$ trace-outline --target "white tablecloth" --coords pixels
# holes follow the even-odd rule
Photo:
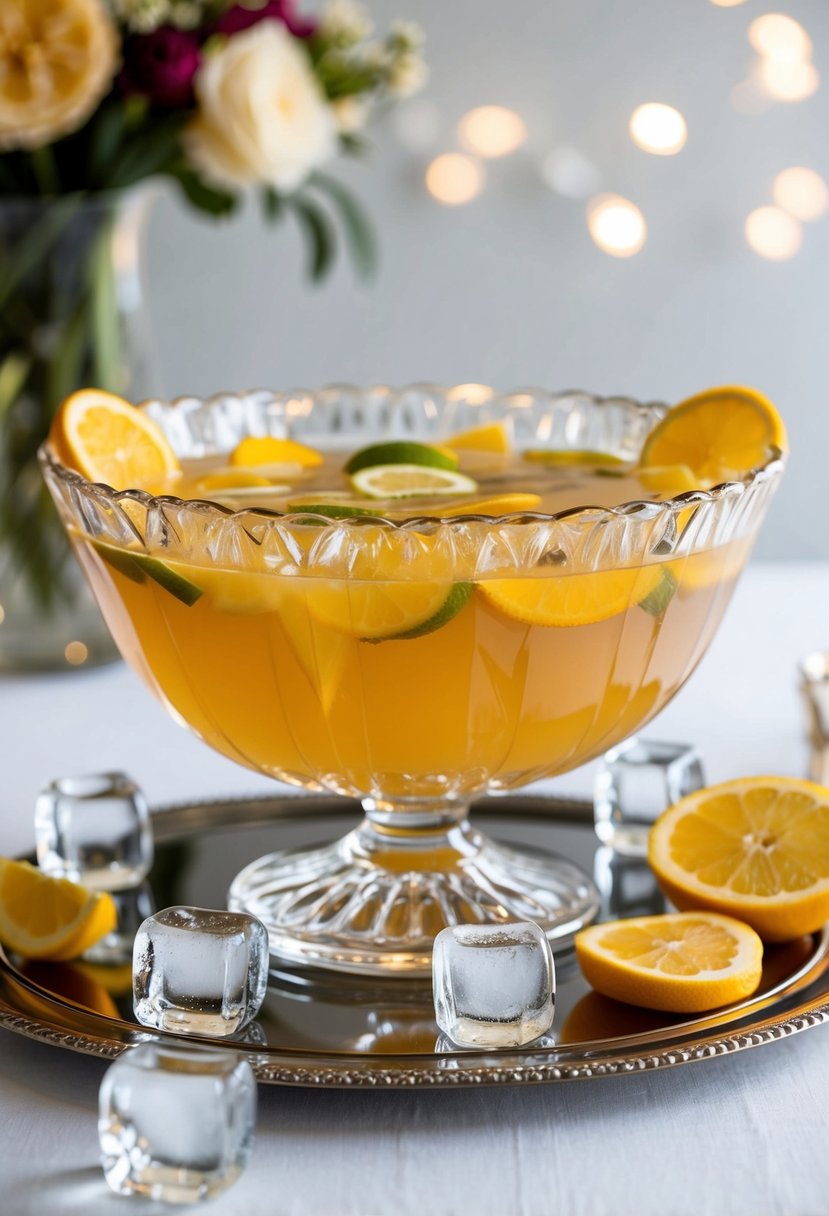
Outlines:
[[[829,1030],[820,1028],[770,1046],[665,1072],[562,1085],[437,1092],[320,1092],[261,1087],[258,1141],[252,1165],[240,1183],[209,1208],[218,1216],[515,1216],[817,1216],[829,1212]],[[129,672],[121,667],[64,677],[0,679],[0,852],[9,854],[30,846],[33,797],[54,776],[121,767],[139,778],[153,802],[273,788],[220,758],[174,727]],[[699,743],[712,781],[761,771],[795,774],[804,772],[803,722],[796,689],[795,662],[809,649],[829,647],[829,566],[778,564],[750,567],[718,637],[696,675],[647,734]],[[0,1216],[123,1213],[126,1202],[108,1194],[97,1166],[96,1095],[104,1064],[0,1032]],[[558,789],[587,793],[592,773],[586,769],[557,781]]]

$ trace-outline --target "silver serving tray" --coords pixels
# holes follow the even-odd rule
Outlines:
[[[754,998],[692,1020],[621,1005],[588,990],[571,957],[559,957],[556,1017],[552,1041],[515,1051],[437,1051],[430,986],[420,980],[378,981],[292,968],[273,969],[263,1011],[246,1040],[221,1040],[223,1045],[246,1054],[261,1082],[318,1087],[418,1087],[534,1083],[596,1078],[688,1063],[772,1042],[829,1020],[829,934],[824,933],[767,949],[763,984]],[[223,907],[231,879],[246,862],[267,851],[324,842],[342,835],[359,816],[357,804],[336,797],[299,795],[270,798],[196,803],[160,809],[153,814],[158,856],[151,876],[157,907],[178,903]],[[73,1051],[110,1059],[148,1035],[132,1018],[129,964],[86,971],[75,964],[27,964],[0,953],[0,1024],[17,1033]],[[603,897],[603,916],[641,915],[661,910],[662,902],[646,863],[617,856],[597,844],[592,828],[592,809],[589,803],[523,795],[486,799],[476,804],[474,814],[487,820],[487,831],[500,841],[555,849],[592,872]]]

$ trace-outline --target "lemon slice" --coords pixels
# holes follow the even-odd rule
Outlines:
[[[675,465],[644,467],[639,470],[637,476],[642,485],[651,492],[663,492],[673,495],[702,488],[700,484],[700,480],[686,464],[676,464]]]
[[[96,389],[82,389],[68,397],[57,412],[50,431],[50,439],[59,459],[91,480],[106,483],[116,489],[142,488],[151,489],[166,482],[171,476],[181,472],[178,459],[159,426],[143,411],[116,395]]]
[[[630,465],[631,461],[610,453],[593,450],[565,449],[527,449],[522,453],[523,459],[535,463],[539,463],[553,467],[585,467],[605,469],[620,469]]]
[[[514,492],[501,494],[485,499],[471,502],[465,501],[436,509],[429,512],[437,517],[457,515],[487,515],[497,517],[509,514],[536,511],[542,502],[541,496],[533,493]]]
[[[673,407],[646,439],[640,458],[640,465],[644,468],[684,465],[690,469],[694,477],[711,484],[741,475],[766,462],[774,449],[786,450],[787,444],[785,427],[774,405],[756,390],[740,386],[724,386],[704,391]]]
[[[117,919],[114,902],[108,893],[92,892],[68,880],[49,877],[27,862],[0,859],[0,941],[9,948],[27,957],[65,960],[78,956],[115,928]]]
[[[249,469],[269,465],[298,465],[302,468],[312,468],[323,464],[323,456],[319,451],[293,440],[273,437],[257,437],[249,436],[242,440],[233,451],[229,458],[230,465]]]
[[[269,487],[273,484],[268,478],[245,469],[224,469],[204,476],[196,482],[195,489],[198,494],[208,495],[217,491],[228,491]]]
[[[467,450],[497,454],[507,454],[512,450],[509,429],[506,422],[495,422],[474,427],[450,436],[447,441],[451,448],[457,450]]]
[[[364,468],[351,475],[352,486],[360,493],[372,498],[395,499],[417,497],[432,497],[446,495],[463,495],[476,492],[478,488],[477,482],[470,477],[450,469],[412,464],[395,463]]]
[[[629,1004],[678,1013],[700,1012],[742,1000],[756,991],[762,978],[763,944],[754,930],[734,918],[705,911],[628,919],[592,926],[578,934],[575,941],[576,955],[583,974],[593,988],[604,995]]]
[[[484,580],[477,587],[485,599],[505,615],[528,624],[548,626],[574,626],[595,623],[612,617],[651,597],[663,583],[663,576],[660,565],[573,575],[552,574],[546,576]]]
[[[748,923],[767,941],[785,940],[818,930],[829,918],[829,790],[803,780],[780,777],[756,777],[730,781],[689,795],[659,817],[650,834],[649,859],[660,886],[675,905],[682,909],[705,908],[732,915]]]

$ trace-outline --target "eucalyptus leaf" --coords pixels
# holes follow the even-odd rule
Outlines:
[[[237,197],[231,193],[219,190],[206,184],[198,174],[186,168],[178,167],[170,173],[178,183],[190,203],[205,213],[215,217],[229,216],[237,207]]]
[[[309,253],[309,263],[308,268],[311,279],[316,282],[320,281],[329,273],[336,256],[336,236],[334,228],[322,208],[305,196],[292,196],[289,201],[306,239]]]
[[[337,209],[341,219],[348,247],[357,272],[364,278],[370,277],[376,270],[378,258],[378,247],[375,229],[355,195],[339,181],[325,174],[315,173],[311,179],[310,184],[320,190],[325,192]]]

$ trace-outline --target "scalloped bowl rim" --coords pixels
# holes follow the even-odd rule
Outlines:
[[[689,490],[665,499],[640,498],[611,506],[588,504],[573,506],[551,513],[520,511],[498,516],[468,513],[448,516],[423,514],[394,520],[380,514],[334,519],[311,512],[281,512],[267,507],[247,506],[234,509],[212,499],[198,498],[183,499],[171,494],[155,495],[137,488],[118,490],[104,482],[94,482],[58,460],[47,438],[38,450],[41,461],[69,485],[99,492],[114,502],[135,501],[150,509],[166,505],[203,512],[208,509],[225,518],[246,518],[252,515],[291,524],[314,520],[318,525],[333,528],[380,525],[393,530],[403,530],[426,523],[438,525],[481,523],[488,525],[553,523],[578,516],[626,518],[646,510],[653,519],[658,513],[674,514],[691,505],[719,502],[742,495],[756,485],[779,477],[785,465],[787,452],[773,448],[767,461],[746,471],[739,480],[726,481],[711,487]],[[314,397],[333,391],[363,392],[370,393],[382,389],[399,395],[424,389],[444,394],[447,398],[462,391],[467,385],[448,386],[419,382],[393,388],[383,385],[360,388],[351,384],[333,383],[316,390],[296,389],[283,393],[262,389],[222,392],[205,397],[182,395],[167,401],[151,398],[139,403],[142,407],[157,405],[169,409],[198,406],[209,407],[234,399],[241,401],[250,397]],[[588,400],[595,406],[626,405],[659,421],[670,407],[659,401],[644,402],[626,395],[598,395],[582,389],[556,391],[526,387],[502,392],[476,382],[475,389],[484,390],[490,395],[483,404],[532,393],[542,393],[554,402],[576,397]]]

